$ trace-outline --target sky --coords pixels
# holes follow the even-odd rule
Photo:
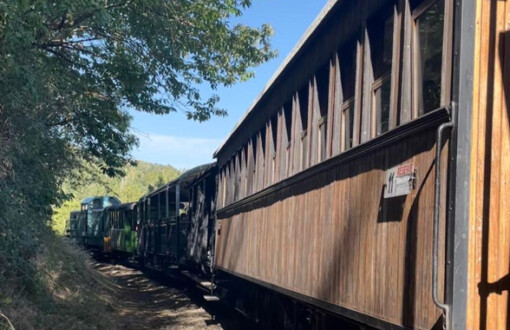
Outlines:
[[[160,164],[171,165],[178,169],[189,169],[196,166],[213,161],[213,153],[229,135],[236,124],[260,94],[269,80],[325,5],[328,0],[253,0],[251,7],[247,9],[241,17],[234,20],[249,26],[258,27],[265,23],[270,24],[274,30],[272,45],[278,52],[278,57],[253,69],[255,77],[247,81],[228,88],[219,88],[215,92],[220,98],[219,106],[227,110],[228,117],[213,117],[209,121],[200,123],[187,119],[184,113],[173,113],[166,115],[157,115],[131,111],[133,117],[132,128],[139,140],[139,147],[133,150],[132,155],[135,159]],[[209,94],[204,94],[203,99],[207,98]]]

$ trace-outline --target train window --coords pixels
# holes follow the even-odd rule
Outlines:
[[[236,200],[238,200],[242,197],[243,169],[243,149],[239,150],[237,154],[236,171],[237,184],[236,191]]]
[[[145,203],[144,207],[145,211],[145,219],[147,223],[151,222],[150,215],[150,197],[145,199]]]
[[[249,142],[248,153],[249,153],[248,160],[249,161],[247,174],[246,174],[248,179],[247,182],[247,193],[250,194],[254,192],[255,173],[256,163],[256,139],[253,135]]]
[[[309,90],[308,81],[298,92],[300,121],[301,125],[302,131],[306,131],[308,127],[308,104]]]
[[[281,119],[282,131],[281,136],[281,147],[280,176],[281,179],[286,178],[289,174],[290,164],[290,150],[292,138],[292,115],[293,101],[291,97],[284,105],[281,111]]]
[[[415,105],[420,116],[433,110],[438,109],[441,105],[441,87],[443,48],[444,20],[444,11],[445,5],[444,0],[437,0],[433,1],[426,1],[414,7],[413,14],[415,27],[414,31],[415,59],[414,67],[415,97]]]
[[[321,117],[323,117],[327,115],[329,99],[329,62],[320,68],[316,75],[317,91],[318,93],[319,109]]]
[[[233,196],[234,196],[235,183],[234,168],[234,163],[235,157],[232,157],[228,165],[228,179],[229,185],[227,191],[228,199],[229,203],[233,202],[234,200]]]
[[[258,134],[258,140],[259,150],[258,154],[259,164],[257,170],[257,189],[262,189],[263,187],[263,179],[265,171],[265,151],[266,147],[265,143],[266,139],[266,130],[265,125],[264,125],[261,130]]]
[[[308,82],[298,91],[299,116],[301,125],[300,140],[301,138],[300,149],[300,160],[301,158],[300,170],[305,169],[307,163],[306,160],[308,156],[307,149],[307,136],[308,122],[309,90],[309,84]]]
[[[240,152],[237,152],[234,158],[234,201],[236,201],[239,199],[240,187],[241,176],[240,169],[241,162],[240,159]]]
[[[156,196],[151,196],[149,199],[149,219],[151,223],[154,223],[156,221],[157,217],[157,203]]]
[[[376,135],[382,134],[389,130],[390,113],[391,105],[391,77],[393,54],[393,46],[394,24],[393,7],[389,7],[386,13],[383,13],[369,23],[368,31],[370,51],[373,74],[373,82],[371,87],[372,99],[372,116],[375,120],[375,130]]]
[[[270,119],[269,123],[270,132],[269,136],[270,140],[270,162],[271,166],[269,174],[270,175],[269,179],[268,184],[275,182],[276,178],[276,158],[278,150],[278,115],[276,114]]]
[[[315,79],[317,86],[317,92],[319,108],[319,112],[320,118],[318,118],[318,138],[318,160],[321,161],[326,158],[327,128],[327,118],[329,99],[329,60],[326,64],[321,67],[316,75]]]
[[[338,56],[339,56],[339,66],[342,95],[342,100],[341,111],[342,121],[341,121],[343,136],[341,142],[341,146],[342,150],[348,150],[353,146],[354,134],[354,119],[355,103],[354,99],[356,79],[356,60],[357,50],[356,52],[357,41],[353,41],[348,43],[340,49]]]
[[[292,134],[292,98],[288,100],[283,107],[283,111],[284,121],[285,125],[284,128],[286,135],[286,147],[289,148],[291,144]]]
[[[347,150],[352,148],[353,144],[354,122],[355,111],[355,107],[354,98],[352,97],[343,102],[341,109],[342,117],[342,127],[343,137],[342,146],[343,150]]]
[[[258,148],[257,141],[257,135],[253,135],[251,139],[252,149],[252,161],[254,166],[253,167],[253,172],[257,171],[256,170],[255,166],[257,161],[257,146]]]
[[[248,193],[248,188],[249,180],[248,178],[252,176],[249,170],[251,160],[249,156],[248,144],[245,144],[242,150],[242,197],[246,197]]]
[[[224,195],[224,205],[226,205],[231,202],[230,195],[231,197],[231,188],[230,190],[232,180],[231,179],[231,171],[230,166],[231,162],[229,162],[225,167],[225,176]]]
[[[270,121],[271,135],[272,142],[271,145],[272,150],[271,151],[271,157],[274,158],[276,157],[277,148],[278,126],[278,118],[277,114],[272,117]]]
[[[260,138],[261,154],[260,152],[261,164],[261,178],[259,184],[259,188],[263,188],[263,179],[262,179],[265,175],[266,152],[267,147],[266,144],[266,133],[267,129],[265,124],[259,134]]]
[[[261,130],[259,134],[260,136],[261,141],[262,155],[265,155],[266,143],[266,127],[264,124],[264,126]]]
[[[102,208],[103,201],[101,200],[103,199],[98,198],[93,200],[93,207],[91,208],[96,209]]]
[[[150,197],[148,198],[146,198],[144,202],[145,218],[145,222],[148,223],[150,222]]]

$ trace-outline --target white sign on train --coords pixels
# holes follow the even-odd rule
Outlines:
[[[401,196],[409,194],[414,188],[415,172],[413,163],[407,163],[391,168],[386,171],[386,175],[384,191],[384,198],[389,198]]]

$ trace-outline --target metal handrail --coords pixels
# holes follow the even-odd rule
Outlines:
[[[448,330],[450,321],[450,306],[439,299],[438,290],[438,262],[439,240],[439,226],[440,210],[441,188],[441,146],[444,130],[448,128],[452,128],[456,126],[456,111],[452,111],[451,120],[440,125],[437,130],[436,141],[436,152],[435,181],[434,204],[433,235],[433,269],[432,297],[435,305],[444,311],[445,319],[445,329]],[[447,109],[451,111],[451,108]]]

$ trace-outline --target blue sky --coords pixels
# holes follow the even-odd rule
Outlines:
[[[237,19],[241,23],[252,26],[259,26],[268,22],[273,28],[275,33],[272,39],[272,46],[279,51],[278,57],[254,69],[255,77],[246,82],[238,84],[230,88],[219,88],[216,92],[221,98],[219,105],[227,110],[229,115],[223,118],[218,117],[202,123],[187,120],[184,113],[173,113],[162,116],[132,111],[133,119],[132,126],[134,132],[140,140],[140,146],[132,152],[133,158],[149,162],[171,165],[179,169],[188,169],[198,165],[212,161],[212,154],[222,142],[230,133],[235,125],[260,93],[268,81],[328,0],[253,0],[252,7],[245,11],[244,15]]]

